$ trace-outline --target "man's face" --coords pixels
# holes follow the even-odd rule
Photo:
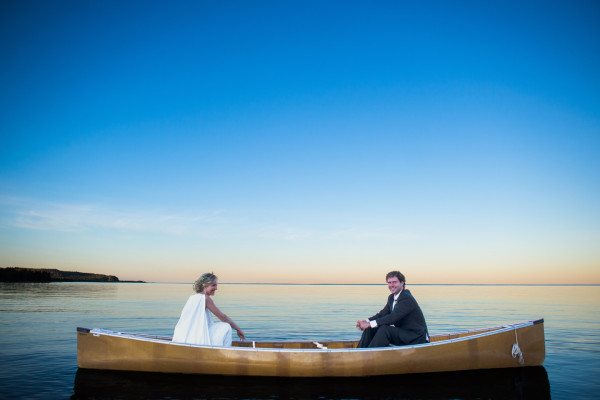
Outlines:
[[[400,282],[398,278],[396,277],[391,277],[387,280],[388,286],[388,288],[392,294],[396,294],[400,292],[403,288],[404,286],[404,282]]]

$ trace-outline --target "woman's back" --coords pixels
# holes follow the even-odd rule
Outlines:
[[[173,342],[204,345],[224,346],[229,347],[232,342],[232,333],[230,324],[222,322],[214,322],[211,313],[206,307],[206,295],[199,293],[189,297],[183,309],[179,320],[175,328],[172,340]]]

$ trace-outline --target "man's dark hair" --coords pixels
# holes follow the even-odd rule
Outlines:
[[[401,272],[397,271],[390,271],[386,276],[386,283],[389,278],[394,277],[399,278],[397,279],[401,282],[406,282],[405,277]]]

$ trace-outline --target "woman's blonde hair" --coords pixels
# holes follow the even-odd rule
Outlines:
[[[211,272],[212,273],[205,273],[200,276],[194,283],[193,286],[193,290],[197,293],[201,293],[204,288],[213,284],[218,280],[217,276],[215,275]]]

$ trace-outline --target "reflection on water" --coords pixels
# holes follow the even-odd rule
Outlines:
[[[76,374],[73,399],[156,399],[160,398],[177,399],[370,399],[429,399],[433,400],[460,399],[550,399],[550,387],[546,371],[543,367],[528,367],[507,369],[428,374],[400,375],[384,377],[354,378],[281,378],[206,376],[106,371],[79,369]]]
[[[86,283],[0,284],[0,399],[44,399],[67,398],[73,394],[73,382],[77,372],[76,394],[82,398],[136,398],[135,393],[110,382],[94,386],[94,373],[82,380],[77,370],[76,349],[76,326],[171,336],[182,308],[192,291],[192,284]],[[552,399],[595,398],[600,391],[600,319],[598,311],[600,286],[536,286],[408,285],[425,314],[431,334],[506,324],[538,318],[545,318],[546,356],[544,367],[551,381]],[[343,340],[358,339],[355,320],[369,316],[381,309],[388,295],[387,285],[249,285],[220,283],[215,302],[243,328],[249,340]],[[300,380],[296,382],[250,378],[245,380],[209,377],[171,377],[108,373],[113,379],[148,395],[143,386],[151,387],[155,394],[147,397],[157,399],[202,397],[189,382],[199,382],[206,393],[215,398],[220,384],[234,398],[241,398],[246,387],[257,398],[272,396],[300,398],[321,394],[330,398],[398,398],[522,398],[517,394],[536,386],[545,396],[548,387],[514,375],[516,371],[396,377],[400,391],[385,389],[390,386],[385,380]],[[154,381],[173,386],[174,395]],[[494,387],[503,397],[495,395],[487,387]],[[94,395],[89,390],[94,387],[101,395]],[[377,382],[382,388],[369,387]],[[299,382],[309,386],[303,389]],[[524,370],[517,374],[530,374]]]

